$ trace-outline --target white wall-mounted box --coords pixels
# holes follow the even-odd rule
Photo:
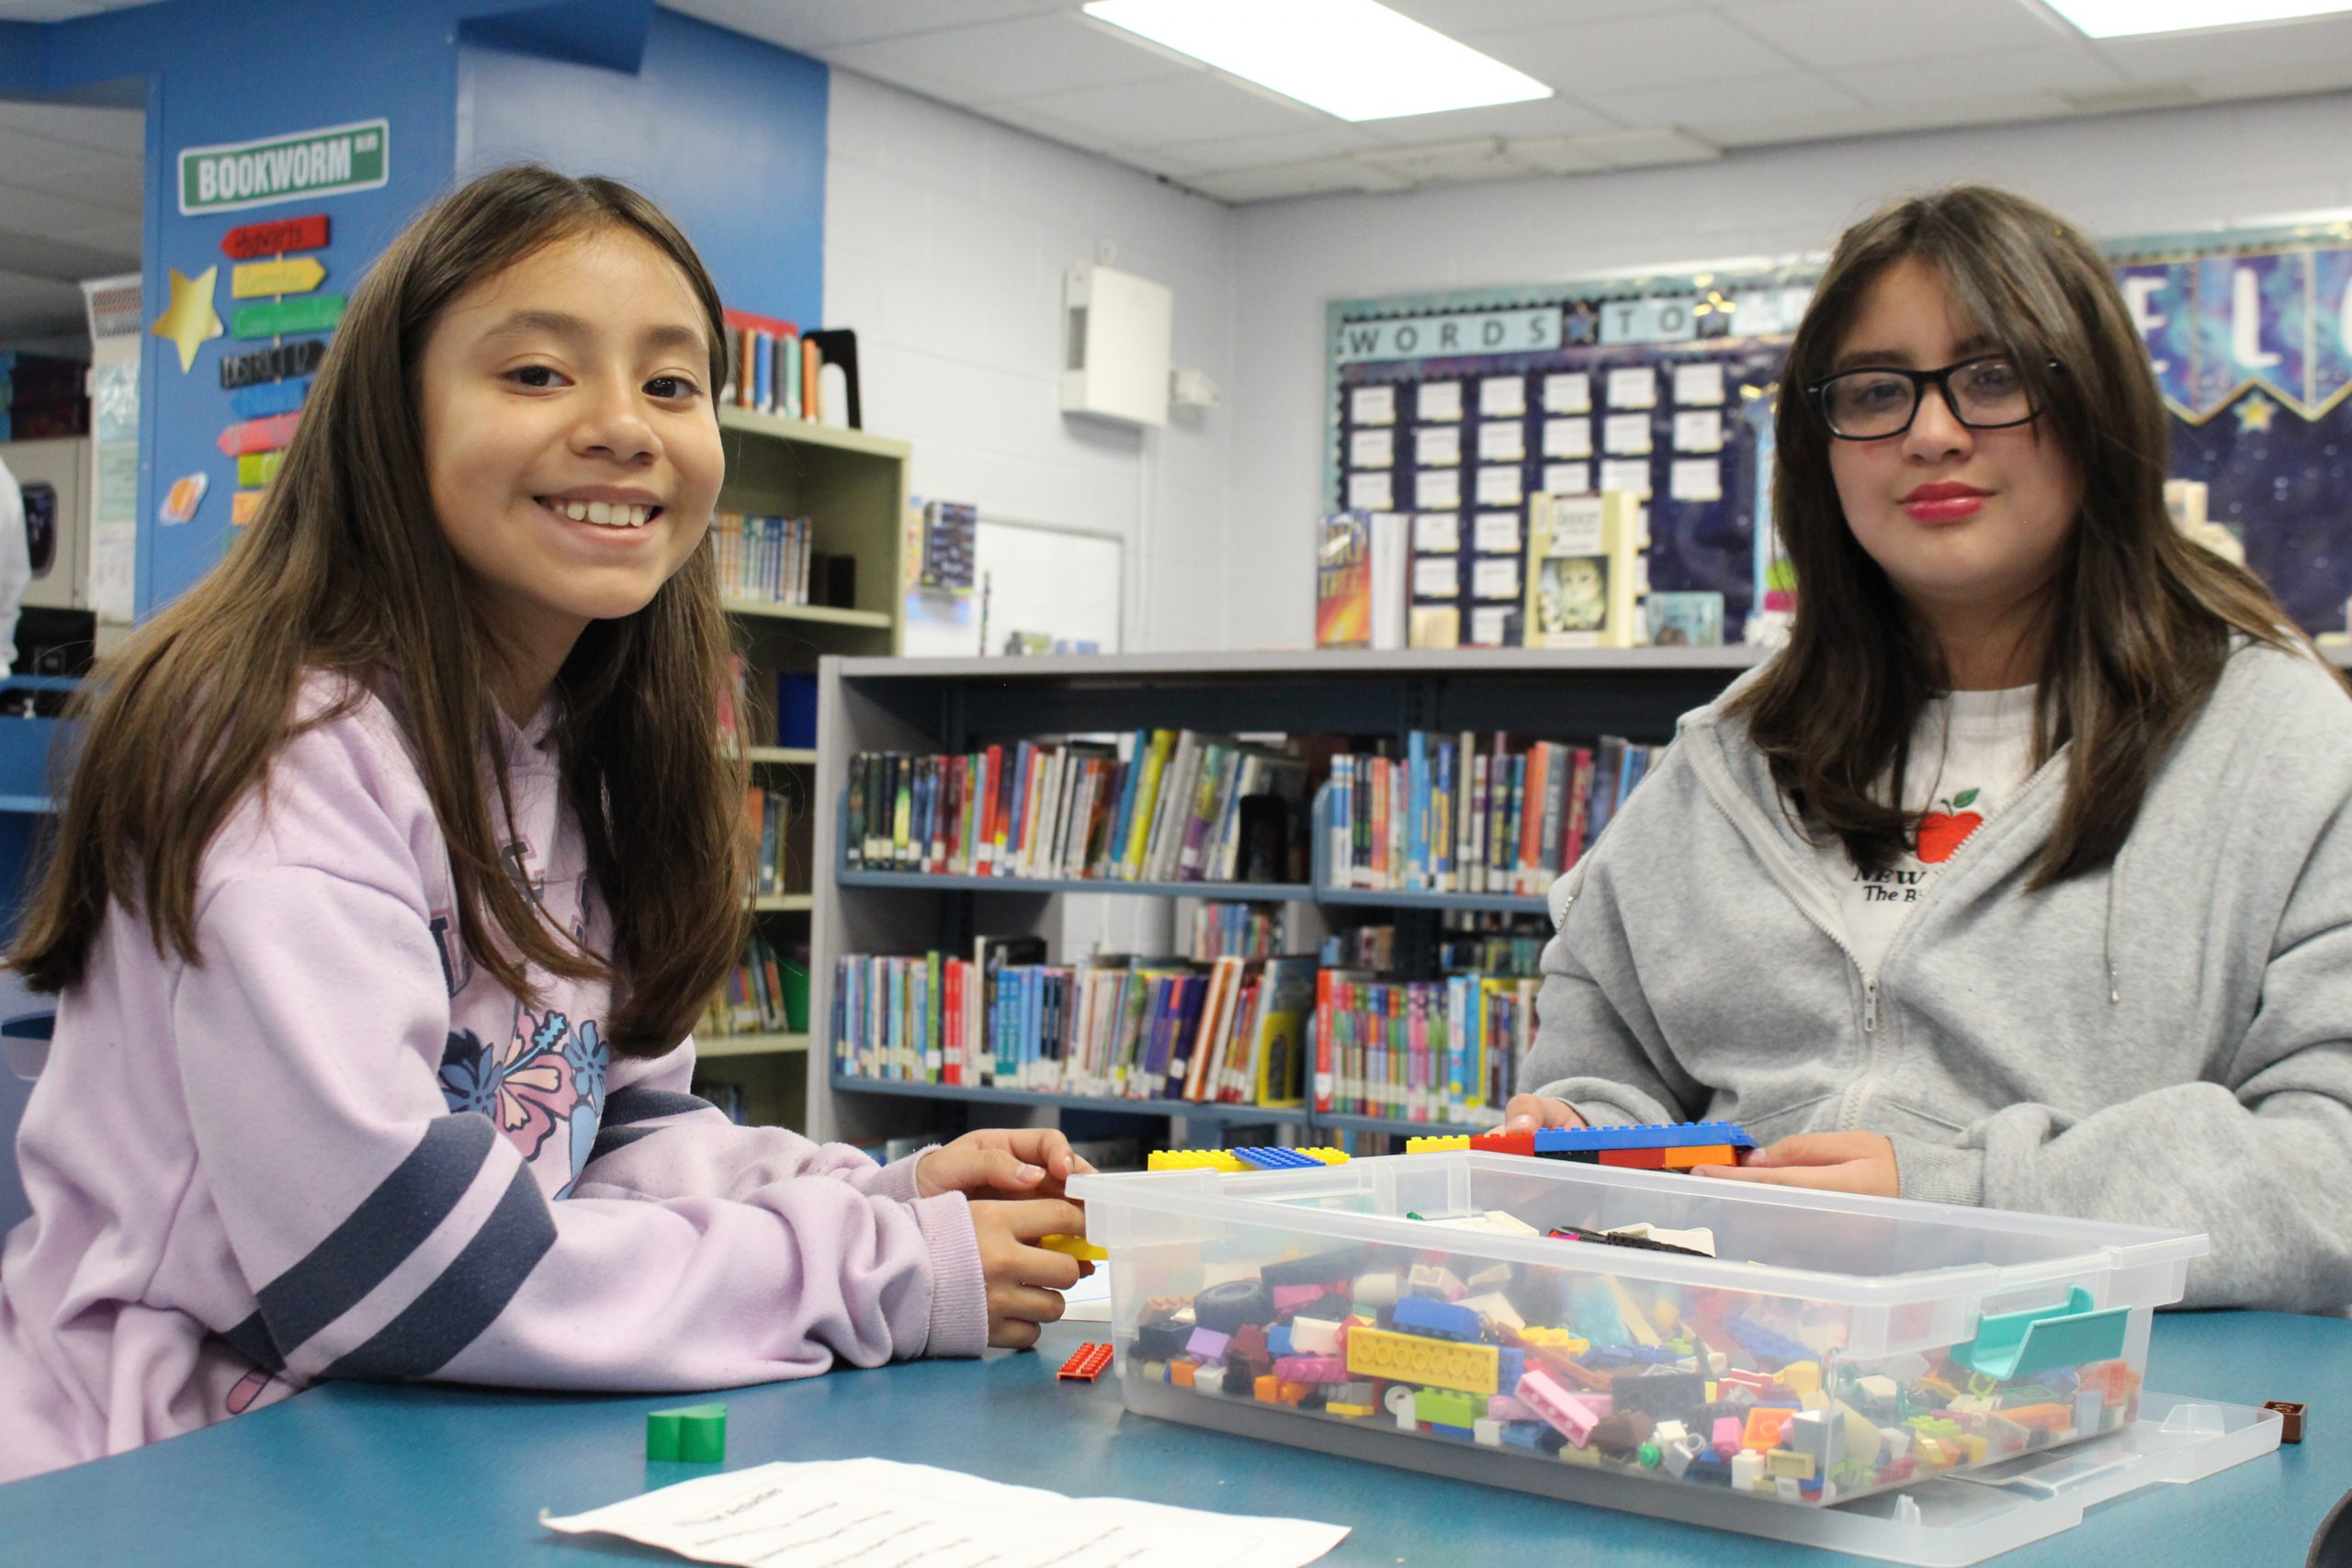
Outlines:
[[[1172,292],[1161,285],[1093,263],[1076,265],[1065,274],[1065,347],[1060,403],[1063,411],[1142,425],[1163,426],[1168,419],[1172,334]]]

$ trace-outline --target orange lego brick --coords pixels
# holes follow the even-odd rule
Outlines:
[[[1170,1380],[1172,1384],[1183,1387],[1193,1387],[1195,1382],[1196,1364],[1190,1362],[1174,1362],[1170,1365]]]
[[[1113,1347],[1110,1343],[1083,1342],[1062,1366],[1057,1375],[1057,1379],[1093,1382],[1113,1359]]]
[[[1278,1403],[1279,1382],[1272,1373],[1256,1378],[1253,1385],[1254,1396],[1258,1401],[1265,1403]]]
[[[1997,1412],[1998,1417],[2030,1429],[2048,1432],[2063,1428],[2072,1425],[2072,1407],[2053,1403],[2041,1403],[2029,1405],[2006,1408]]]
[[[1671,1148],[1665,1151],[1664,1168],[1670,1169],[1687,1169],[1699,1165],[1732,1165],[1736,1163],[1734,1148],[1728,1145]]]
[[[1762,1451],[1780,1445],[1785,1426],[1798,1412],[1783,1407],[1759,1407],[1750,1408],[1747,1415],[1742,1438],[1742,1448]]]
[[[1667,1151],[1663,1148],[1622,1148],[1599,1150],[1598,1163],[1603,1166],[1634,1168],[1665,1169]]]

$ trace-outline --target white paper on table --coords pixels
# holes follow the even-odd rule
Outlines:
[[[1646,458],[1608,459],[1602,462],[1600,487],[1602,491],[1623,491],[1646,500],[1651,494],[1651,465]]]
[[[1552,414],[1574,414],[1589,412],[1591,407],[1590,377],[1587,372],[1551,373],[1544,377],[1544,399],[1545,412]]]
[[[1477,450],[1480,462],[1501,462],[1515,463],[1523,460],[1526,455],[1523,423],[1507,420],[1481,423],[1478,432]]]
[[[1421,468],[1456,466],[1461,461],[1461,430],[1458,424],[1417,427],[1415,431],[1415,464]]]
[[[1543,435],[1543,455],[1548,458],[1587,458],[1592,455],[1591,421],[1588,418],[1555,418],[1544,421]]]
[[[1674,447],[1678,452],[1710,453],[1720,451],[1724,445],[1722,412],[1716,409],[1703,409],[1695,411],[1676,412],[1673,424]]]
[[[1357,429],[1351,434],[1350,468],[1372,469],[1391,468],[1395,459],[1395,431],[1390,428]]]
[[[1651,419],[1647,413],[1609,414],[1604,423],[1603,451],[1617,456],[1642,456],[1653,451]]]
[[[1418,420],[1421,422],[1457,422],[1462,418],[1463,405],[1461,383],[1455,381],[1420,383],[1418,387],[1416,407]]]
[[[1657,371],[1651,366],[1611,370],[1607,378],[1607,400],[1610,407],[1615,409],[1650,409],[1656,406],[1657,399]]]
[[[1484,418],[1514,418],[1524,414],[1526,408],[1524,380],[1520,376],[1485,378],[1480,384],[1479,412]]]
[[[1385,384],[1356,388],[1351,391],[1350,413],[1351,423],[1356,425],[1386,425],[1395,423],[1396,408],[1395,385]]]
[[[1116,1498],[1074,1498],[932,1467],[871,1459],[772,1463],[687,1481],[594,1510],[540,1521],[560,1534],[613,1534],[703,1562],[789,1568],[882,1561],[914,1568],[1297,1568],[1322,1556],[1350,1533],[1346,1527],[1293,1518],[1230,1515]]]
[[[1474,547],[1478,554],[1517,553],[1521,546],[1520,517],[1517,512],[1482,512],[1476,514],[1474,528]]]
[[[1455,556],[1416,557],[1413,572],[1412,593],[1416,599],[1452,599],[1459,596],[1459,562]]]
[[[1713,457],[1676,459],[1670,466],[1669,494],[1672,500],[1679,502],[1710,502],[1721,500],[1723,494],[1719,461]]]
[[[1414,525],[1414,548],[1417,552],[1433,554],[1455,554],[1460,548],[1460,518],[1458,513],[1447,512],[1416,513]]]
[[[1592,493],[1590,464],[1587,463],[1545,464],[1544,468],[1544,488],[1546,493],[1556,495],[1579,495]]]
[[[1385,471],[1351,473],[1348,487],[1348,509],[1353,511],[1385,512],[1392,510],[1393,495],[1390,474]]]
[[[1522,472],[1518,466],[1481,468],[1477,474],[1476,495],[1477,504],[1484,506],[1515,506],[1522,500]]]
[[[1461,505],[1461,478],[1459,468],[1422,469],[1415,474],[1414,505],[1418,510],[1454,510]]]
[[[1673,400],[1679,405],[1720,405],[1724,400],[1724,383],[1722,364],[1711,362],[1676,366],[1673,372]]]
[[[1476,559],[1473,570],[1473,596],[1484,600],[1504,599],[1516,602],[1521,596],[1520,562],[1516,556]]]

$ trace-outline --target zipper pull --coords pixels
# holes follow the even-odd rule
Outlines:
[[[1879,985],[1875,976],[1865,979],[1865,1010],[1863,1020],[1863,1028],[1866,1034],[1875,1032],[1878,1027]]]

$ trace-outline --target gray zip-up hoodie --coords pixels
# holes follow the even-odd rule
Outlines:
[[[1860,969],[1847,944],[1838,899],[1739,721],[1716,704],[1684,716],[1676,741],[1587,858],[1555,887],[1536,1037],[1521,1086],[1573,1103],[1595,1124],[1718,1118],[1741,1122],[1761,1144],[1798,1132],[1865,1128],[1893,1140],[1903,1197],[2204,1230],[2213,1251],[2190,1269],[2186,1305],[2344,1311],[2352,1286],[2352,699],[2309,658],[2250,645],[2231,656],[2214,694],[2154,775],[2135,826],[2111,868],[2030,894],[2023,890],[2062,803],[2069,752],[2062,750],[1958,849],[1907,914],[1874,974]]]

